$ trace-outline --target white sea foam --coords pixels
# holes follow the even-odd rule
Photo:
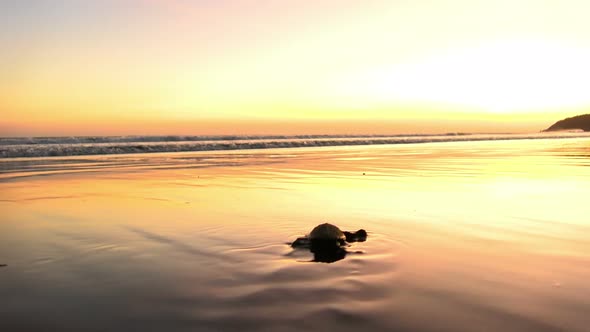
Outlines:
[[[525,139],[562,138],[590,136],[586,133],[549,133],[527,134],[474,134],[450,133],[441,135],[405,135],[383,136],[342,136],[320,135],[285,136],[105,136],[83,137],[54,137],[0,138],[0,158],[44,157],[51,156],[99,155],[142,153],[230,150],[309,147],[355,145],[398,144],[467,141]]]

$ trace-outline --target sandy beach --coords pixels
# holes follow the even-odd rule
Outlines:
[[[169,331],[357,331],[364,328],[379,331],[477,331],[556,331],[586,331],[590,294],[590,243],[586,201],[590,194],[589,142],[587,138],[485,142],[462,142],[369,146],[282,149],[2,160],[0,183],[0,263],[8,265],[0,268],[0,331],[93,331],[116,330]],[[332,264],[312,262],[313,256],[308,250],[293,250],[288,244],[321,222],[331,222],[346,230],[367,229],[368,241],[351,245],[345,258]]]

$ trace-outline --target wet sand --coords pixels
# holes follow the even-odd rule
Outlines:
[[[401,146],[366,146],[85,157],[14,159],[0,160],[0,265],[0,311],[0,331],[132,331],[357,331],[361,329],[401,331],[587,331],[590,306],[590,228],[587,200],[590,195],[590,139],[573,139],[409,144]],[[313,255],[307,250],[294,250],[287,244],[326,220],[346,230],[367,229],[368,241],[350,245],[346,258],[331,264],[311,262]]]

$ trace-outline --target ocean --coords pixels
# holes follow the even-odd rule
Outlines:
[[[334,146],[395,144],[408,144],[438,142],[502,140],[533,139],[561,138],[574,137],[584,137],[588,134],[576,132],[554,132],[552,133],[520,134],[473,134],[465,133],[393,135],[339,135],[261,136],[83,136],[61,137],[0,137],[0,158],[5,158],[89,155],[101,155],[143,153],[234,150]]]
[[[590,225],[587,202],[590,193],[590,135],[580,133],[521,135],[478,135],[462,134],[386,136],[142,137],[0,138],[0,265],[0,331],[335,331],[587,331],[590,306]],[[369,232],[366,242],[349,243],[344,256],[330,263],[318,262],[307,248],[292,249],[290,243],[326,221],[350,232],[361,228]]]

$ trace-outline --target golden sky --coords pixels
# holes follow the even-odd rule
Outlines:
[[[588,112],[590,108],[590,26],[588,1],[481,1],[467,0],[411,1],[301,0],[297,1],[153,0],[113,0],[95,1],[26,0],[0,2],[0,135],[239,134],[353,133],[472,132],[524,132],[541,130],[562,117]]]

